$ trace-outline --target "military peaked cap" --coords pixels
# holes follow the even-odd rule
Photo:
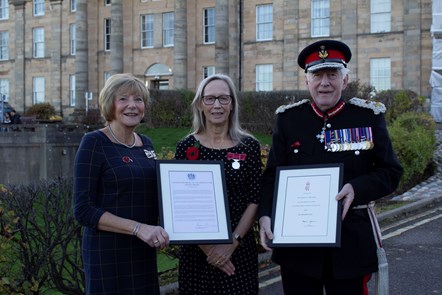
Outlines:
[[[321,40],[309,45],[302,50],[298,57],[298,65],[307,72],[312,72],[316,71],[320,69],[329,68],[338,68],[347,67],[347,63],[350,61],[352,54],[350,48],[344,43],[340,41],[332,40]]]

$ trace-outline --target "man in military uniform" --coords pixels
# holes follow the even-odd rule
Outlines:
[[[371,202],[394,192],[398,185],[403,170],[393,150],[384,119],[385,106],[380,103],[371,102],[356,98],[346,101],[340,97],[349,82],[347,64],[351,58],[351,52],[348,46],[340,41],[324,40],[313,43],[303,49],[298,58],[298,64],[306,73],[306,83],[312,98],[278,108],[271,148],[263,178],[262,196],[259,215],[261,244],[267,250],[271,250],[267,243],[273,236],[271,229],[271,218],[277,166],[284,166],[343,163],[343,185],[335,199],[341,202],[342,216],[340,247],[282,247],[273,249],[272,259],[281,266],[282,283],[285,294],[322,295],[325,288],[327,295],[363,295],[366,290],[366,284],[371,274],[378,270],[376,247],[372,228],[366,207]]]

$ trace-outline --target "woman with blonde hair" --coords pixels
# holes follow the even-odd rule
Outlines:
[[[191,133],[177,144],[175,159],[200,160],[215,160],[224,162],[229,209],[233,240],[233,244],[199,245],[180,245],[179,282],[179,288],[180,294],[242,294],[258,294],[258,270],[257,247],[252,229],[258,207],[262,166],[260,155],[260,144],[253,136],[241,128],[238,116],[239,108],[238,99],[232,79],[225,75],[217,74],[204,79],[199,86],[192,104],[193,118],[193,127]]]
[[[159,286],[156,259],[156,251],[167,246],[169,242],[168,234],[158,224],[157,183],[156,184],[155,154],[152,142],[149,138],[134,131],[144,117],[149,97],[149,93],[143,82],[130,74],[115,74],[108,79],[99,96],[101,112],[107,123],[104,128],[85,134],[81,142],[75,159],[74,170],[74,213],[76,218],[83,226],[82,255],[84,263],[86,294],[159,294]]]

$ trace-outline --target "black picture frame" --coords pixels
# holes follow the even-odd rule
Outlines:
[[[223,244],[232,243],[232,234],[224,170],[224,165],[222,161],[164,160],[157,160],[156,164],[158,191],[160,224],[169,235],[170,244]]]
[[[343,177],[343,163],[336,164],[306,165],[277,167],[276,174],[272,216],[272,230],[275,238],[269,242],[269,247],[340,247],[342,212],[342,201],[336,201],[335,197],[342,187]]]

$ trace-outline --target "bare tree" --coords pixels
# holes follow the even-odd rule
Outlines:
[[[81,236],[81,227],[74,219],[72,207],[72,179],[58,178],[50,181],[42,181],[34,185],[24,186],[20,185],[7,187],[0,194],[1,207],[8,212],[13,212],[16,223],[9,224],[9,231],[0,231],[3,238],[9,245],[8,253],[16,259],[14,268],[11,264],[9,271],[14,275],[8,274],[14,283],[9,285],[11,293],[20,291],[20,288],[28,287],[24,294],[38,294],[44,290],[55,289],[65,294],[83,294],[83,275],[80,246]],[[6,224],[6,216],[0,215],[0,224]],[[0,273],[1,278],[6,274]]]

